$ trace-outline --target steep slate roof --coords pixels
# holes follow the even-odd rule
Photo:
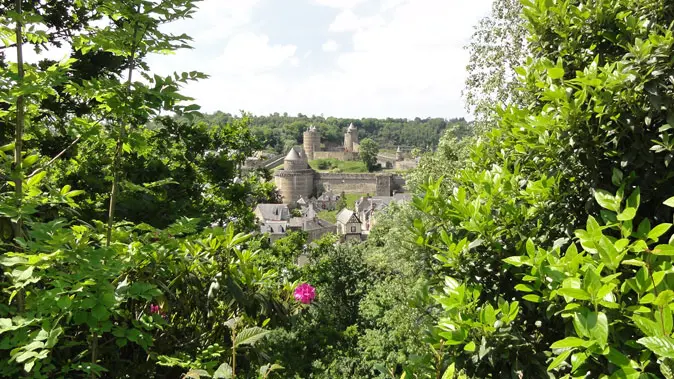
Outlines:
[[[272,222],[267,222],[260,226],[260,231],[261,233],[284,234],[287,230],[288,225],[288,221],[270,221]]]
[[[312,219],[317,217],[317,214],[315,210],[314,206],[312,202],[310,202],[306,208],[302,210],[303,216],[303,217],[307,218]]]
[[[288,206],[284,204],[257,204],[256,210],[263,218],[262,222],[275,221],[288,220],[290,217],[290,212]]]
[[[333,227],[334,225],[324,220],[316,218],[294,217],[289,220],[288,226],[294,228],[300,228],[304,231],[308,231],[327,228]]]
[[[345,225],[351,222],[354,222],[361,223],[361,222],[357,215],[352,211],[348,209],[345,208],[340,211],[336,217],[337,222]]]
[[[294,161],[301,160],[301,158],[297,151],[293,148],[291,148],[289,152],[286,156],[284,160],[290,161]]]
[[[336,195],[330,191],[327,191],[320,195],[317,199],[319,201],[337,201],[337,200],[339,197],[339,195]]]
[[[391,196],[387,196],[363,197],[356,201],[356,208],[360,211],[366,210],[372,208],[376,210],[382,209],[388,206],[391,202],[395,202],[399,203],[411,200],[412,195],[407,193],[398,193]]]

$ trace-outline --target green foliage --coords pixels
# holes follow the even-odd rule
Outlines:
[[[474,129],[481,131],[489,130],[496,122],[497,118],[495,108],[500,104],[508,105],[513,104],[526,104],[528,93],[524,91],[518,91],[519,84],[514,74],[516,69],[524,64],[528,51],[528,39],[529,35],[526,25],[526,19],[521,15],[522,9],[522,0],[494,0],[492,4],[490,14],[479,21],[472,36],[470,43],[467,47],[470,55],[464,92],[466,104],[475,116]]]
[[[377,166],[377,156],[379,152],[379,147],[377,143],[371,139],[367,138],[360,141],[360,147],[359,154],[361,159],[365,164],[368,171],[372,172]]]
[[[522,1],[530,48],[528,60],[516,70],[521,96],[508,107],[498,109],[498,125],[474,142],[468,159],[443,171],[438,165],[434,177],[447,176],[445,182],[434,180],[420,186],[425,195],[413,202],[426,216],[413,223],[417,244],[433,249],[445,284],[436,288],[435,298],[442,311],[437,327],[436,343],[446,347],[442,359],[468,377],[581,377],[655,377],[667,375],[671,332],[670,325],[671,247],[669,243],[672,209],[661,205],[674,195],[668,146],[671,81],[665,75],[674,71],[670,57],[674,43],[670,26],[674,12],[670,2],[650,1],[548,2]]]
[[[323,159],[318,159],[309,161],[309,165],[315,170],[320,171],[325,171],[347,173],[362,173],[367,172],[367,166],[361,161],[345,161],[333,158],[327,158]]]
[[[361,119],[345,119],[330,117],[298,115],[294,116],[275,113],[267,116],[260,115],[252,117],[250,127],[253,134],[269,149],[279,153],[286,153],[291,147],[302,143],[302,132],[312,125],[316,127],[321,136],[322,141],[326,147],[337,148],[343,145],[344,135],[348,126],[352,123],[357,127],[360,139],[369,138],[373,139],[383,148],[390,148],[394,150],[399,145],[422,148],[434,147],[447,126],[451,124],[459,124],[466,133],[470,133],[472,127],[464,118],[446,120],[439,118],[392,119],[394,118],[378,119],[367,118]],[[215,113],[202,115],[208,124],[223,125],[234,122],[235,116],[227,113],[217,112]]]
[[[335,210],[338,212],[345,208],[347,208],[348,204],[347,200],[347,196],[344,191],[342,191],[335,205]]]

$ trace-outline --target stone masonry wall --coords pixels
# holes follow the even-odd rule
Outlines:
[[[356,153],[340,151],[322,151],[318,152],[314,152],[314,159],[327,159],[331,158],[340,160],[345,161],[354,161],[359,159],[358,154]]]
[[[390,196],[392,189],[397,188],[402,179],[403,185],[405,180],[401,178],[396,180],[398,184],[394,183],[394,176],[385,174],[346,174],[324,173],[315,173],[314,178],[314,186],[319,193],[329,189],[334,193],[367,193],[374,196]]]

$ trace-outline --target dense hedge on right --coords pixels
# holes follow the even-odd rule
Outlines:
[[[674,198],[674,171],[672,167],[674,112],[674,2],[666,0],[522,0],[529,38],[529,54],[525,65],[516,70],[520,88],[531,101],[498,109],[498,123],[478,141],[465,165],[443,181],[431,180],[425,187],[425,195],[415,200],[415,206],[429,216],[414,224],[418,243],[435,249],[445,282],[436,289],[435,301],[444,310],[432,333],[437,351],[443,352],[447,377],[494,378],[567,378],[571,377],[642,378],[673,377],[674,341],[673,332],[674,284],[672,225]]]

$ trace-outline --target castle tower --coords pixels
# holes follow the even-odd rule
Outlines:
[[[303,145],[304,151],[309,161],[314,159],[314,152],[320,151],[320,135],[317,130],[315,126],[311,125],[308,130],[303,133]]]
[[[396,152],[396,161],[402,161],[404,160],[404,156],[402,151],[399,145]]]
[[[308,165],[306,156],[303,151],[298,152],[295,148],[292,148],[284,159],[284,166],[283,170],[278,170],[274,175],[275,183],[280,192],[283,203],[293,207],[297,206],[297,201],[302,197],[306,199],[310,198],[313,191],[313,187],[314,171]]]
[[[346,152],[357,152],[359,144],[358,135],[358,131],[356,127],[351,123],[347,129],[344,140],[344,148]]]

